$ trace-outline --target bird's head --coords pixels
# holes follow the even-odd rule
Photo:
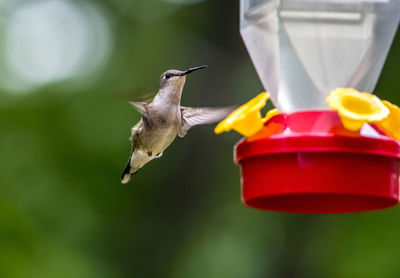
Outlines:
[[[161,75],[160,80],[160,89],[170,89],[173,91],[179,91],[183,88],[185,81],[187,73],[188,74],[194,71],[208,67],[205,65],[202,66],[195,67],[193,68],[189,68],[188,70],[184,71],[176,70],[172,69],[165,72]]]

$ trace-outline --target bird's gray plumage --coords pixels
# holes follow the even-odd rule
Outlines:
[[[173,141],[178,136],[183,137],[192,126],[203,124],[210,124],[218,122],[225,118],[228,114],[232,112],[233,108],[229,107],[223,108],[193,108],[180,106],[181,95],[185,81],[186,75],[196,70],[206,67],[206,66],[195,67],[185,71],[173,70],[169,70],[163,73],[160,78],[160,87],[158,93],[151,102],[130,102],[140,113],[142,117],[139,121],[131,130],[131,135],[130,140],[132,144],[132,148],[128,163],[122,175],[121,183],[128,183],[132,177],[140,168],[153,159],[161,156],[163,152]]]

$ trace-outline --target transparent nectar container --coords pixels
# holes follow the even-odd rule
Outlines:
[[[317,110],[328,109],[325,100],[331,90],[340,87],[351,87],[360,91],[373,92],[399,22],[400,12],[400,0],[241,0],[240,32],[258,74],[265,89],[271,93],[271,99],[280,112],[291,112],[303,110]]]

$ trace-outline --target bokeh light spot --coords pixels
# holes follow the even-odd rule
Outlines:
[[[44,1],[27,3],[14,9],[7,23],[5,33],[5,57],[6,67],[16,78],[26,84],[25,89],[39,85],[70,78],[75,78],[89,73],[99,67],[108,55],[110,48],[110,33],[105,19],[98,10],[96,6],[85,4],[78,5],[71,2],[59,0],[53,1]]]

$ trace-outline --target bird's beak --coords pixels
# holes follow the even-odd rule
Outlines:
[[[192,72],[200,69],[206,68],[209,66],[205,65],[200,66],[191,68],[189,68],[189,69],[185,71],[178,75],[182,76],[185,75],[186,75]]]

